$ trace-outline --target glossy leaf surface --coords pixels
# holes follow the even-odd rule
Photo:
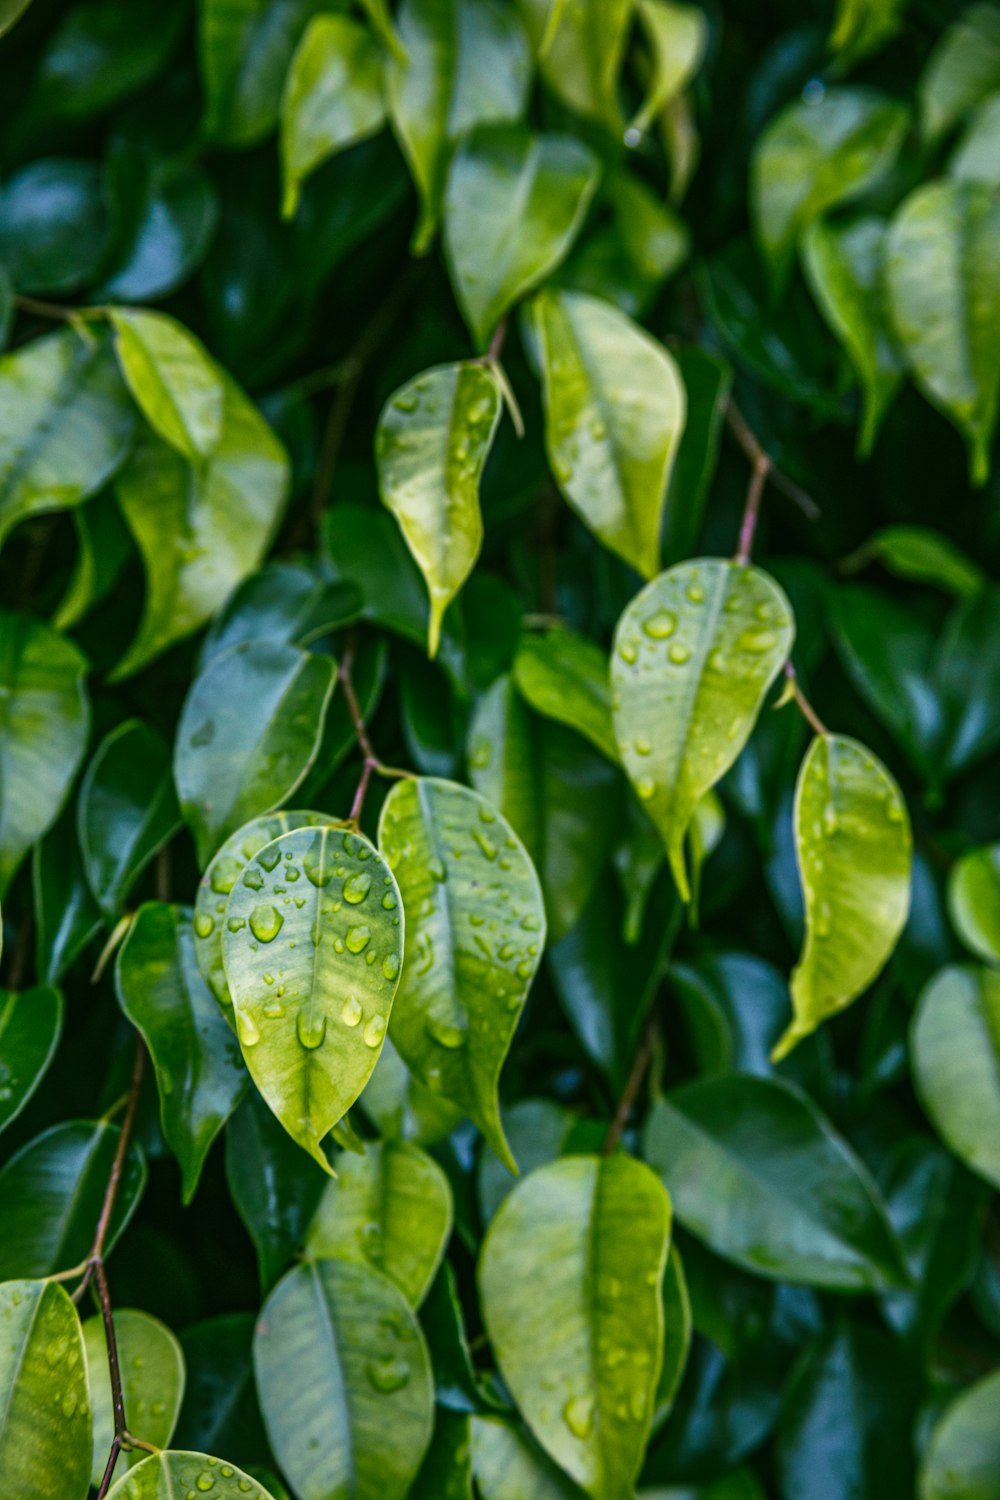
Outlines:
[[[611,698],[608,677],[608,663],[605,654],[589,640],[568,630],[552,629],[543,634],[529,635],[523,640],[514,663],[513,674],[519,692],[538,713],[561,722],[583,734],[614,763],[618,755],[611,719]]]
[[[16,1118],[36,1090],[52,1060],[62,1032],[64,1007],[61,992],[47,986],[39,986],[17,992],[0,991],[0,1130],[4,1129]]]
[[[273,1494],[234,1465],[203,1453],[180,1451],[167,1451],[162,1453],[145,1457],[132,1471],[118,1479],[109,1492],[109,1500],[172,1500],[179,1494],[195,1493],[206,1492],[206,1485],[210,1479],[213,1500],[281,1500],[277,1493]]]
[[[915,1087],[929,1117],[949,1147],[970,1167],[995,1185],[1000,1184],[1000,975],[995,969],[953,966],[942,970],[924,990],[914,1019],[911,1040]]]
[[[957,861],[950,872],[947,891],[949,914],[958,935],[975,956],[989,963],[1000,963],[1000,846],[993,845],[973,850]]]
[[[116,338],[116,350],[121,370],[131,392],[150,425],[172,447],[195,465],[214,453],[222,433],[225,393],[222,377],[199,343],[178,323],[164,315],[146,311],[114,310],[110,315]]]
[[[113,1316],[125,1406],[133,1435],[160,1448],[168,1447],[178,1416],[184,1392],[185,1370],[183,1355],[177,1339],[162,1322],[140,1311],[125,1308]],[[105,1328],[100,1315],[87,1319],[82,1330],[93,1424],[93,1463],[91,1483],[99,1488],[114,1435],[114,1413]],[[119,1475],[143,1461],[146,1455],[138,1449],[121,1454],[118,1471]]]
[[[156,853],[181,824],[173,784],[169,750],[163,739],[139,720],[126,721],[103,740],[84,777],[78,803],[78,835],[87,876],[92,892],[105,914],[117,915],[134,883]]]
[[[57,1495],[63,1500],[85,1500],[89,1490],[91,1441],[90,1408],[83,1343],[78,1315],[63,1286],[39,1281],[10,1281],[0,1286],[0,1478],[5,1493],[28,1500],[46,1500]]]

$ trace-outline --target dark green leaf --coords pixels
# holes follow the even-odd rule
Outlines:
[[[63,1021],[63,998],[58,990],[44,986],[18,991],[0,991],[0,1130],[6,1128],[17,1116],[34,1093],[50,1064],[61,1036]]]
[[[105,737],[91,762],[81,785],[78,803],[78,834],[87,878],[96,899],[107,916],[116,916],[143,869],[180,826],[181,821],[174,791],[169,750],[163,739],[139,720],[127,720]]]

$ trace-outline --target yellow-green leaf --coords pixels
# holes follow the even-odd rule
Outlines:
[[[518,691],[538,713],[574,728],[586,737],[615,764],[619,758],[611,720],[610,693],[607,656],[601,648],[585,637],[562,627],[524,637],[515,659],[513,673]]]
[[[109,1491],[108,1500],[177,1500],[181,1496],[209,1494],[211,1500],[273,1500],[271,1493],[255,1480],[230,1463],[202,1453],[183,1451],[168,1451],[144,1457],[134,1469],[122,1474]]]
[[[949,874],[947,892],[949,914],[959,938],[976,956],[990,963],[1000,964],[1000,844],[994,844],[970,851],[955,863]]]
[[[922,129],[925,136],[932,140],[941,136],[987,95],[1000,87],[1000,14],[993,3],[979,3],[969,7],[942,34],[931,54],[918,85]]]
[[[801,958],[790,979],[794,1019],[774,1049],[774,1060],[781,1059],[825,1020],[847,1007],[878,975],[894,949],[909,912],[912,842],[906,806],[896,782],[874,755],[854,740],[834,734],[815,737],[799,771],[794,810],[796,853],[805,906],[806,934]]]
[[[646,99],[631,125],[631,130],[644,131],[658,117],[673,98],[689,85],[701,64],[708,41],[707,16],[700,6],[674,3],[670,0],[637,0],[636,12],[647,34],[652,54],[652,76]]]
[[[620,75],[633,8],[632,0],[517,0],[540,60],[544,80],[558,98],[574,112],[602,123],[618,134],[622,123],[618,97]]]
[[[699,801],[737,759],[756,722],[764,697],[790,653],[795,626],[787,598],[771,577],[753,567],[710,557],[680,564],[655,579],[632,600],[617,625],[611,669],[614,725],[622,762],[644,806],[663,837],[678,890],[686,901],[690,894],[682,846]]]
[[[218,445],[222,432],[225,398],[224,377],[198,340],[181,324],[165,314],[147,310],[114,309],[108,314],[115,333],[115,345],[122,373],[138,405],[154,430],[170,445],[196,466],[212,454]]]
[[[91,1457],[91,1417],[82,1334],[76,1310],[62,1285],[40,1281],[14,1281],[0,1284],[0,1493],[8,1500],[86,1500],[90,1485]]]

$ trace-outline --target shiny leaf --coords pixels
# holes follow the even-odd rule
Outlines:
[[[181,1347],[172,1332],[162,1322],[146,1313],[126,1308],[113,1314],[125,1408],[130,1424],[130,1432],[142,1441],[167,1448],[177,1420],[184,1392],[185,1368]],[[100,1316],[93,1316],[82,1327],[93,1423],[93,1463],[91,1481],[96,1489],[100,1485],[114,1436],[114,1411],[104,1322]],[[141,1450],[126,1450],[120,1455],[116,1471],[120,1476],[147,1457]]]
[[[632,130],[644,131],[659,116],[674,97],[687,87],[700,67],[708,41],[708,27],[705,13],[699,6],[675,3],[671,0],[637,0],[637,14],[647,34],[652,55],[652,76],[646,99],[632,123]]]
[[[199,50],[205,97],[204,134],[212,141],[232,147],[251,145],[267,135],[277,121],[283,84],[297,44],[309,17],[321,8],[320,0],[203,0],[199,7]]]
[[[254,1243],[263,1293],[268,1292],[304,1244],[307,1229],[320,1199],[326,1178],[315,1162],[295,1145],[256,1090],[252,1091],[228,1124],[226,1135],[226,1180],[235,1207]]]
[[[59,991],[46,985],[15,992],[0,990],[0,1130],[5,1129],[18,1115],[34,1093],[52,1061],[61,1036],[63,1023],[63,999]]]
[[[499,1417],[478,1415],[471,1419],[473,1470],[478,1491],[485,1500],[578,1500],[581,1492],[521,1428]]]
[[[992,845],[970,851],[954,864],[949,874],[947,891],[949,915],[960,938],[975,956],[989,963],[1000,963],[1000,845]]]
[[[91,1463],[90,1409],[83,1344],[78,1315],[64,1288],[54,1283],[12,1281],[0,1286],[0,1487],[5,1495],[23,1500],[87,1500]]]
[[[1000,87],[1000,23],[995,6],[986,2],[969,6],[940,37],[928,61],[918,86],[922,129],[926,137],[933,139],[942,135],[985,96]]]
[[[122,372],[131,392],[148,422],[164,441],[195,465],[213,454],[221,438],[226,392],[220,371],[194,336],[176,320],[158,312],[116,309],[108,314],[115,333],[115,347]]]
[[[139,720],[128,720],[109,733],[98,748],[82,782],[78,803],[78,831],[88,882],[103,911],[110,916],[118,915],[132,886],[153,857],[180,826],[180,815],[173,786],[169,750],[163,739]]]
[[[932,1431],[921,1471],[920,1500],[989,1500],[1000,1468],[1000,1373],[994,1372],[966,1388],[948,1407]]]
[[[1000,970],[969,965],[944,968],[923,991],[912,1025],[911,1046],[914,1086],[927,1114],[948,1146],[974,1171],[996,1186],[1000,1186]]]
[[[517,0],[539,58],[545,82],[563,103],[575,112],[607,126],[616,133],[621,129],[621,115],[618,100],[618,87],[632,7],[631,0],[600,0],[596,3],[571,3],[567,0]]]
[[[122,1474],[108,1493],[108,1500],[173,1500],[180,1495],[204,1493],[209,1480],[212,1500],[278,1500],[268,1490],[233,1465],[202,1453],[179,1451],[167,1451],[162,1453],[142,1457],[142,1461],[127,1474]]]

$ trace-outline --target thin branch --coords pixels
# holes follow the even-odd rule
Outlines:
[[[772,467],[770,458],[762,452],[755,460],[752,468],[745,507],[741,525],[736,559],[739,564],[746,565],[749,561],[767,479]]]
[[[809,519],[816,520],[820,514],[819,508],[810,496],[777,468],[771,456],[764,448],[731,398],[727,404],[725,417],[729,430],[751,464],[751,475],[740,532],[737,561],[745,565],[749,560],[765,488],[768,482],[786,496],[794,501]]]
[[[654,998],[630,1073],[602,1146],[602,1155],[612,1155],[617,1148],[639,1096],[654,1053],[659,1033],[659,1024]]]
[[[784,668],[784,673],[788,683],[791,696],[802,715],[816,734],[827,738],[829,732],[799,686],[795,670],[791,662],[787,661]]]
[[[502,352],[508,329],[508,320],[505,315],[497,325],[485,354],[479,356],[475,362],[486,365],[498,363]]]
[[[94,310],[66,306],[45,301],[21,294],[15,294],[12,301],[15,308],[44,318],[65,321],[74,321],[89,314],[93,316]]]
[[[73,1300],[78,1303],[103,1262],[103,1255],[133,1131],[145,1069],[146,1057],[145,1043],[137,1034],[135,1056],[127,1100],[119,1137],[106,1188],[101,1210],[83,1280],[73,1295]]]
[[[363,755],[362,772],[347,821],[358,828],[365,799],[373,773],[386,777],[403,779],[411,776],[412,772],[386,765],[375,752],[359,702],[353,680],[353,672],[356,638],[352,631],[338,668],[338,675],[357,740]]]

